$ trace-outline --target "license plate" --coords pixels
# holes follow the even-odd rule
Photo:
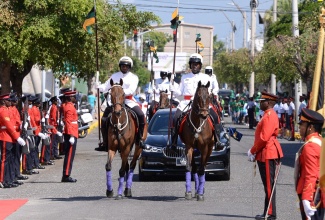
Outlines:
[[[176,158],[176,166],[186,166],[187,163],[186,158],[185,158],[180,157]]]

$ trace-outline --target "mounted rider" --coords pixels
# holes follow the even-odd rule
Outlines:
[[[138,76],[134,74],[130,71],[133,66],[133,62],[131,58],[127,56],[122,56],[119,61],[119,65],[120,71],[115,73],[103,84],[98,87],[99,91],[104,93],[110,90],[111,87],[110,82],[111,78],[114,83],[119,83],[121,78],[124,81],[122,86],[125,94],[125,104],[134,111],[137,116],[139,122],[138,135],[137,133],[136,143],[138,143],[141,148],[144,148],[143,140],[142,140],[145,123],[145,116],[134,97],[133,96],[135,93],[138,86],[139,81]],[[101,129],[103,137],[103,148],[108,149],[107,143],[108,143],[107,135],[109,123],[108,122],[108,116],[112,111],[112,107],[108,106],[105,110],[102,119],[102,127]]]
[[[169,98],[171,98],[170,95],[169,87],[171,75],[173,73],[166,71],[160,71],[160,78],[156,79],[154,85],[153,85],[151,90],[147,91],[151,94],[152,94],[152,101],[149,110],[149,120],[151,119],[154,114],[155,108],[159,105],[160,97],[160,92],[163,91],[167,91],[168,95],[169,93]],[[178,106],[179,102],[179,100],[177,100],[175,96],[172,99],[172,103],[174,106]],[[174,86],[176,87],[179,85],[175,82],[174,81]]]
[[[179,119],[183,112],[184,111],[191,108],[191,101],[193,100],[199,81],[203,84],[207,84],[209,81],[211,86],[211,90],[213,94],[217,94],[219,87],[215,87],[215,83],[210,82],[213,80],[208,75],[200,72],[203,64],[203,59],[201,55],[197,53],[195,53],[190,56],[189,65],[191,72],[183,75],[180,83],[178,88],[174,85],[170,83],[170,90],[174,92],[177,96],[183,96],[184,99],[179,104],[174,116],[173,121],[174,128],[172,134],[172,146],[174,149],[177,145],[177,143],[179,124]],[[215,128],[217,127],[218,117],[214,110],[213,111],[210,107],[209,112],[214,120]],[[219,129],[215,129],[215,140],[219,139],[219,135],[220,131]]]
[[[219,87],[217,79],[215,74],[213,74],[213,68],[210,66],[206,66],[205,70],[205,74],[209,75],[211,84],[212,85],[211,88],[214,88],[211,91],[213,95],[213,101],[212,103],[216,109],[215,110],[218,115],[219,113],[219,117],[222,118],[222,110],[221,106],[218,101],[219,101],[218,97]],[[211,113],[211,111],[210,109],[210,114],[213,114],[215,113]]]

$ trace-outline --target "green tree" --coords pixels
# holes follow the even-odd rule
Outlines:
[[[262,73],[256,76],[262,81],[267,81],[269,78],[271,73],[276,73],[277,79],[283,82],[292,83],[294,79],[301,78],[303,82],[307,83],[307,88],[310,89],[316,59],[318,35],[319,24],[318,20],[320,3],[308,1],[299,4],[299,28],[300,36],[297,38],[292,36],[292,14],[283,14],[278,21],[270,25],[267,30],[267,36],[268,42],[265,46],[262,53],[257,55],[256,62],[257,69]]]
[[[0,22],[0,52],[1,62],[0,71],[1,75],[0,82],[2,85],[2,92],[9,92],[9,81],[10,77],[15,91],[21,93],[21,85],[23,77],[28,73],[34,64],[38,64],[50,68],[57,74],[64,74],[64,62],[68,63],[76,67],[76,74],[78,78],[88,79],[93,76],[96,70],[96,66],[95,39],[94,35],[90,35],[82,29],[82,24],[92,5],[86,0],[55,1],[43,0],[34,1],[30,0],[22,1],[13,1],[5,0],[1,5]],[[131,5],[122,5],[119,0],[116,4],[108,4],[103,0],[98,0],[97,5],[98,37],[99,61],[100,69],[106,69],[101,73],[112,70],[111,64],[117,62],[117,58],[121,56],[123,48],[120,43],[123,39],[123,35],[131,33],[135,28],[150,28],[151,22],[160,22],[160,19],[151,12],[138,12],[135,6]]]
[[[225,43],[222,41],[218,40],[218,36],[216,35],[214,35],[213,38],[213,60],[216,60],[218,55],[219,54],[223,52],[225,52]]]
[[[157,30],[158,31],[152,31],[144,34],[143,41],[145,45],[145,42],[153,41],[155,46],[156,48],[157,46],[157,52],[164,52],[164,48],[166,44],[167,43],[173,39],[174,38],[170,35],[164,33]],[[148,49],[148,47],[144,46],[144,51],[146,52],[150,51]]]
[[[238,89],[244,84],[246,84],[249,82],[250,74],[252,71],[252,63],[249,57],[249,51],[245,48],[243,48],[238,50],[230,53],[223,52],[219,54],[217,59],[214,63],[214,71],[218,78],[219,83],[228,83],[232,87]]]

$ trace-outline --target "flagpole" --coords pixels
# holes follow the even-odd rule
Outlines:
[[[179,17],[178,8],[177,6],[176,26],[174,40],[174,49],[173,64],[173,68],[171,77],[170,82],[173,86],[174,84],[175,66],[176,56],[177,40],[177,36],[178,24],[177,24]],[[171,141],[170,139],[171,135],[171,129],[173,125],[172,114],[172,105],[173,91],[171,91],[170,102],[169,122],[168,136],[167,141],[167,146],[172,146],[170,145]],[[179,0],[178,0],[178,4],[179,4]],[[173,17],[172,19],[174,19]]]
[[[96,86],[98,86],[99,82],[99,70],[98,53],[98,33],[97,22],[96,5],[96,0],[94,0],[94,4],[95,20],[95,33],[96,41],[95,39],[96,45]],[[97,89],[97,106],[98,130],[98,138],[99,143],[97,144],[101,145],[101,127],[100,110],[100,98],[99,89]]]

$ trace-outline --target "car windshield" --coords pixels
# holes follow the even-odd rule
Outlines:
[[[153,135],[167,135],[168,133],[168,128],[169,114],[160,114],[157,112],[155,116],[151,121],[150,124],[149,133]]]

